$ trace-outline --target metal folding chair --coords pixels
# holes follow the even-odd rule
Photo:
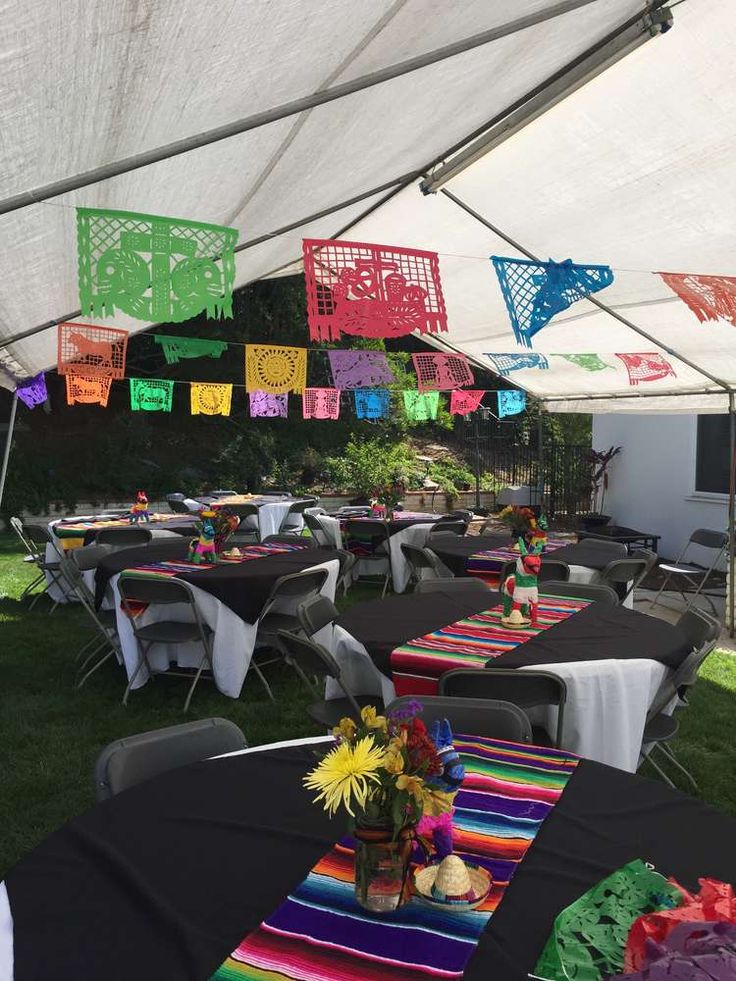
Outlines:
[[[304,513],[306,509],[314,506],[317,502],[317,498],[312,497],[307,499],[301,499],[293,502],[284,516],[279,527],[278,533],[283,534],[291,532],[298,534],[302,529],[304,522]]]
[[[550,581],[559,582],[568,582],[570,575],[570,569],[568,563],[552,558],[543,557],[541,563],[538,579],[539,583]],[[499,582],[502,584],[508,576],[514,574],[516,570],[516,560],[508,560],[502,568]]]
[[[24,535],[27,540],[37,568],[39,572],[39,576],[33,585],[44,583],[43,589],[34,595],[28,610],[32,610],[40,598],[48,592],[52,586],[57,585],[63,594],[64,589],[60,563],[60,559],[63,551],[45,526],[25,524],[23,528]],[[61,601],[61,598],[55,600],[49,595],[52,605],[49,611],[49,615],[54,612]],[[57,558],[47,559],[46,555],[49,544],[52,553]]]
[[[601,583],[586,583],[546,581],[540,592],[550,596],[568,597],[575,599],[585,599],[604,603],[610,606],[615,606],[619,604],[618,594],[611,587]]]
[[[530,722],[523,710],[509,702],[479,698],[457,698],[445,696],[421,696],[422,710],[421,717],[428,729],[435,720],[447,719],[454,733],[469,734],[519,743],[530,743],[532,734]],[[394,700],[386,709],[388,713],[417,700],[412,696],[403,696]]]
[[[130,527],[122,527],[102,528],[95,534],[94,544],[112,546],[117,549],[147,545],[152,539],[152,533],[149,528],[131,525]]]
[[[705,590],[708,581],[716,570],[718,564],[725,554],[728,547],[728,535],[722,532],[700,528],[693,532],[677,558],[673,563],[659,561],[659,568],[666,573],[661,587],[652,601],[652,606],[657,604],[672,578],[676,577],[684,588],[674,588],[682,597],[686,610],[690,610],[698,596],[702,594],[709,604],[714,614],[718,613],[709,595]],[[688,554],[694,546],[710,551],[713,559],[708,567],[685,560]],[[689,601],[685,595],[690,595]]]
[[[643,735],[638,769],[647,761],[670,787],[674,788],[675,784],[654,757],[657,752],[672,766],[687,778],[697,792],[698,785],[694,777],[679,761],[668,743],[679,731],[679,723],[675,716],[666,712],[674,699],[678,699],[675,709],[687,708],[689,704],[687,696],[690,688],[696,683],[700,667],[716,646],[721,629],[720,623],[702,610],[691,608],[683,613],[678,622],[678,626],[686,635],[694,648],[678,668],[668,674],[660,688],[648,713]]]
[[[39,571],[38,567],[39,563],[44,557],[42,553],[38,551],[24,534],[22,521],[17,517],[14,516],[9,519],[11,527],[22,544],[27,553],[23,558],[24,563],[32,564],[36,567],[38,574],[34,580],[26,586],[19,598],[22,600],[34,590],[39,585],[45,581],[45,577],[44,573]]]
[[[204,653],[194,675],[184,706],[184,712],[188,710],[195,687],[203,671],[207,669],[212,673],[212,629],[202,621],[195,599],[188,584],[176,578],[160,579],[138,577],[133,573],[123,573],[119,577],[118,584],[123,610],[130,619],[139,652],[139,660],[135,670],[130,678],[123,697],[123,705],[127,703],[133,683],[144,666],[152,677],[155,673],[148,658],[149,650],[156,644],[177,645],[192,642],[199,642]],[[188,606],[192,615],[192,621],[172,620],[159,620],[140,627],[137,621],[139,610],[138,604],[167,607],[180,603]],[[179,677],[191,677],[191,673],[170,670],[164,673]]]
[[[553,673],[545,671],[502,669],[492,667],[490,660],[484,669],[470,670],[463,669],[447,671],[439,678],[439,694],[453,697],[486,698],[510,702],[526,712],[531,709],[542,708],[557,708],[557,724],[554,736],[543,727],[532,726],[532,739],[535,744],[561,748],[567,690],[566,681]]]
[[[448,592],[462,594],[489,594],[491,590],[482,579],[473,577],[458,577],[450,579],[422,579],[416,583],[414,593]]]
[[[439,579],[448,578],[441,562],[436,554],[428,547],[420,547],[402,543],[400,547],[403,555],[410,567],[411,572],[409,581],[415,585],[424,579],[426,573],[430,579]]]
[[[633,557],[615,559],[607,564],[605,568],[600,572],[600,582],[613,588],[617,593],[622,603],[631,595],[647,573],[650,567],[648,559],[643,557],[637,558]]]
[[[373,564],[385,564],[387,570],[383,575],[383,586],[381,596],[385,597],[388,587],[393,582],[392,578],[389,546],[390,534],[388,522],[377,520],[347,520],[345,530],[345,537],[346,541],[352,540],[364,547],[364,552],[355,553],[358,561]]]
[[[111,743],[102,750],[96,762],[94,773],[95,790],[98,801],[106,800],[126,789],[180,767],[221,755],[245,749],[248,743],[239,727],[224,718],[210,718],[168,727],[123,738]]]
[[[296,613],[300,627],[306,636],[311,637],[320,630],[333,623],[339,616],[339,611],[333,602],[326,596],[318,594],[308,598],[298,605]]]
[[[468,529],[469,521],[458,519],[452,519],[442,518],[433,524],[429,532],[428,541],[429,545],[433,539],[444,536],[452,536],[461,537],[465,535]]]
[[[239,519],[239,524],[235,531],[230,535],[228,541],[233,545],[245,543],[257,544],[260,540],[259,509],[255,504],[235,504],[226,506],[228,511]]]

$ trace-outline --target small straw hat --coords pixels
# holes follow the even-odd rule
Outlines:
[[[420,898],[428,904],[445,908],[450,907],[458,910],[475,909],[487,898],[491,887],[491,877],[485,869],[472,863],[466,863],[458,855],[449,855],[439,863],[429,864],[415,873],[414,881],[416,890]]]

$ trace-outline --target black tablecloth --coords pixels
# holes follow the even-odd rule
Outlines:
[[[357,604],[350,608],[335,622],[363,644],[379,671],[390,677],[390,654],[397,646],[470,615],[492,607],[500,602],[500,595],[495,591],[489,590],[485,595],[474,590],[464,595],[453,592],[414,593],[389,597]]]
[[[625,548],[619,556],[613,555],[610,547],[602,546],[594,539],[587,539],[583,541],[567,545],[549,552],[545,557],[556,560],[560,560],[572,565],[581,566],[601,571],[610,562],[618,558],[627,558]]]
[[[95,602],[98,609],[101,605],[110,579],[127,568],[146,563],[170,560],[180,560],[186,558],[190,545],[189,540],[182,538],[163,538],[153,541],[147,545],[117,550],[101,560],[95,571]]]
[[[331,560],[339,560],[340,555],[336,550],[316,549],[306,546],[298,550],[259,557],[240,563],[223,563],[213,568],[177,574],[178,578],[213,595],[248,623],[255,623],[275,581],[282,576],[301,571]],[[107,583],[112,576],[138,565],[184,558],[188,550],[187,543],[182,543],[185,547],[176,554],[166,553],[161,542],[160,552],[158,544],[136,549],[127,549],[122,553],[115,553],[102,561],[96,572],[96,599],[101,602]]]
[[[300,784],[303,775],[314,763],[311,747],[301,747],[199,763],[138,786],[91,810],[48,838],[8,874],[6,882],[14,923],[15,981],[78,981],[104,978],[108,981],[205,981],[247,934],[296,886],[345,828],[339,820],[330,821]],[[524,981],[543,947],[557,913],[597,881],[630,860],[641,857],[692,889],[701,875],[736,882],[736,822],[660,784],[589,761],[582,761],[550,816],[545,821],[485,931],[464,975],[464,981]]]
[[[141,527],[151,530],[170,531],[179,535],[192,537],[196,533],[197,517],[193,516],[181,515],[183,516],[160,522],[141,523],[136,525],[128,525],[132,528]],[[83,539],[84,546],[94,543],[96,536],[105,527],[92,527],[85,531]],[[115,530],[124,529],[126,526],[115,526]]]
[[[691,649],[684,634],[677,627],[662,620],[622,607],[610,607],[596,601],[567,619],[558,623],[511,651],[493,658],[493,667],[505,668],[616,658],[645,658],[658,661],[670,667],[677,667]],[[404,643],[470,615],[491,608],[501,600],[497,592],[489,592],[489,598],[474,592],[464,597],[449,592],[395,596],[383,601],[372,601],[351,607],[337,622],[363,645],[379,671],[390,677],[390,655],[392,650]]]
[[[465,577],[467,560],[471,555],[481,551],[511,546],[511,539],[508,533],[500,533],[475,536],[455,536],[455,540],[450,540],[450,536],[442,540],[435,539],[427,544],[456,577]]]

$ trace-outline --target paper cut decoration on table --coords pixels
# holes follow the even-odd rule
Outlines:
[[[249,408],[251,417],[270,417],[287,418],[288,414],[288,394],[274,394],[269,392],[259,391],[249,392]]]
[[[403,393],[404,403],[406,414],[409,419],[415,421],[427,421],[437,419],[439,404],[439,392],[434,391],[426,392],[420,392],[416,390],[405,390]]]
[[[466,415],[478,409],[485,393],[485,390],[452,390],[450,398],[450,413],[456,415]]]
[[[340,391],[333,388],[305,388],[302,398],[303,419],[330,419],[334,420],[339,417],[340,403]]]
[[[78,404],[98,404],[103,407],[107,407],[112,379],[101,377],[91,377],[74,374],[66,374],[66,388],[67,404],[71,405]]]
[[[232,384],[222,383],[211,383],[191,382],[190,387],[190,404],[191,414],[217,415],[230,416],[233,387]]]
[[[626,366],[628,373],[630,386],[635,386],[640,382],[646,382],[658,380],[671,376],[676,378],[676,373],[669,362],[661,355],[655,352],[617,354],[616,355]]]
[[[526,392],[517,390],[497,390],[498,414],[499,418],[516,415],[526,410]]]
[[[606,363],[596,353],[587,353],[585,354],[556,354],[552,356],[563,358],[569,362],[587,371],[592,372],[613,368],[613,366]]]
[[[153,335],[154,341],[162,347],[164,356],[167,364],[174,364],[184,359],[204,357],[219,358],[228,346],[226,342],[216,340],[160,335]]]
[[[170,412],[172,407],[174,381],[158,379],[129,378],[131,410],[156,411]]]
[[[125,375],[125,365],[128,335],[127,331],[111,327],[71,322],[66,322],[58,325],[57,338],[57,369],[60,375],[79,374],[89,377],[95,376],[122,379]]]
[[[366,337],[400,337],[417,330],[423,334],[447,330],[447,318],[439,274],[437,253],[406,248],[337,240],[306,240],[302,242],[310,338],[314,340],[338,340],[342,334]]]
[[[358,419],[376,420],[388,418],[390,410],[390,392],[385,389],[355,389],[354,394],[355,413]]]
[[[736,277],[698,275],[694,274],[675,274],[662,272],[658,273],[664,281],[694,313],[700,322],[724,320],[736,326]]]
[[[681,891],[658,873],[651,870],[641,860],[636,859],[616,871],[590,889],[557,916],[553,929],[533,973],[550,981],[561,981],[573,977],[590,981],[606,978],[621,971],[624,965],[624,949],[631,925],[642,914],[679,905],[682,900]]]
[[[721,921],[701,922],[680,922],[661,944],[650,942],[647,947],[646,956],[640,972],[622,974],[614,977],[609,981],[730,981],[736,977],[736,924]]]
[[[673,884],[679,886],[683,896],[682,904],[674,908],[661,910],[641,916],[632,925],[626,944],[624,962],[626,973],[632,973],[641,969],[646,962],[646,947],[649,943],[660,945],[679,924],[725,922],[736,925],[736,899],[731,885],[711,878],[699,878],[700,893],[691,893],[672,880]]]
[[[328,354],[333,383],[334,387],[341,390],[370,387],[389,384],[394,381],[394,375],[388,363],[386,353],[378,351],[331,350]]]
[[[247,344],[245,348],[245,368],[246,388],[248,392],[263,391],[275,394],[282,394],[290,392],[301,393],[306,386],[307,368],[307,353],[305,348],[283,346]]]
[[[439,353],[420,353],[411,355],[418,382],[418,388],[419,392],[434,390],[446,390],[455,389],[474,383],[474,377],[466,357],[462,355]]]
[[[129,515],[129,523],[134,524],[141,522],[146,522],[150,521],[151,516],[148,499],[144,490],[138,490],[135,503],[131,507]]]
[[[15,390],[16,396],[30,409],[42,404],[47,401],[48,395],[44,372],[41,372],[34,377],[18,381]]]
[[[77,234],[80,306],[85,316],[112,317],[119,311],[135,318],[155,322],[182,322],[206,310],[208,317],[232,317],[232,294],[235,272],[234,250],[238,237],[237,229],[188,220],[122,211],[77,208]]]
[[[517,343],[531,347],[531,338],[550,322],[555,315],[570,307],[573,303],[612,284],[614,277],[610,267],[603,265],[582,266],[574,263],[569,259],[559,263],[551,261],[546,262],[491,256]]]
[[[526,353],[522,354],[510,353],[497,354],[485,353],[486,357],[490,360],[498,374],[504,377],[508,376],[511,372],[527,368],[544,370],[549,368],[548,360],[544,355],[536,353]]]

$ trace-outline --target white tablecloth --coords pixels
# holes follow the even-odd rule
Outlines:
[[[568,692],[562,741],[564,749],[585,757],[632,772],[636,771],[647,712],[669,669],[650,659],[609,659],[529,667],[549,671],[564,679]],[[334,628],[332,639],[332,652],[338,661],[345,682],[355,693],[380,695],[387,704],[395,697],[393,682],[377,670],[363,645],[340,626]],[[553,735],[556,731],[557,709],[550,709],[533,716],[533,722],[544,724]],[[332,682],[327,683],[326,698],[341,697],[342,693]]]
[[[247,623],[216,597],[190,583],[200,617],[213,630],[213,674],[218,690],[233,698],[239,698],[252,656],[259,622]],[[150,650],[148,658],[154,671],[165,671],[174,660],[181,667],[197,667],[201,661],[202,649],[200,643],[172,645],[155,644]],[[137,645],[130,621],[121,608],[118,587],[119,576],[113,576],[108,587],[112,590],[118,630],[128,680],[136,670],[139,658]],[[143,613],[137,622],[142,626],[160,619],[170,619],[191,622],[194,617],[186,604],[172,604],[163,609],[151,607]],[[340,562],[334,559],[309,568],[326,568],[329,574],[321,593],[334,601]],[[137,689],[147,682],[149,674],[145,665],[137,675],[133,688]],[[284,612],[294,612],[295,601],[286,601],[276,609]],[[319,632],[314,638],[320,643],[330,642],[331,626],[328,633]]]
[[[402,593],[406,590],[411,572],[410,567],[401,550],[401,544],[409,544],[418,547],[425,546],[434,523],[418,523],[406,527],[396,532],[390,536],[388,544],[393,587],[394,593]],[[354,574],[356,578],[366,575],[377,575],[381,571],[385,571],[385,564],[372,561],[363,561],[359,559],[354,568]]]

